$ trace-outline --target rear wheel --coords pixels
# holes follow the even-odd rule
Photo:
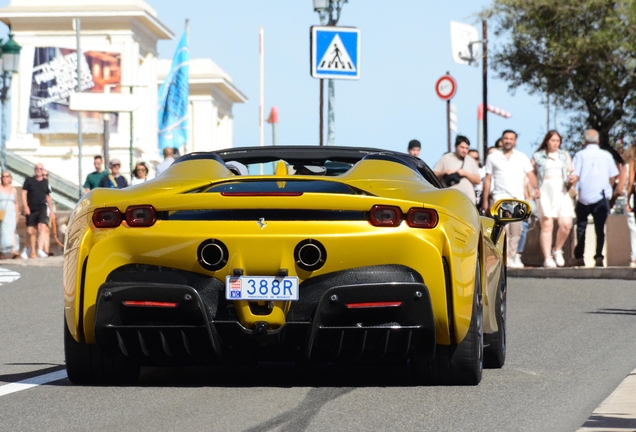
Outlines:
[[[483,336],[483,310],[481,284],[480,265],[478,260],[475,277],[472,316],[468,331],[464,339],[458,344],[453,344],[449,346],[437,345],[435,357],[427,360],[419,359],[412,359],[412,366],[416,381],[423,384],[442,385],[477,385],[481,381],[483,368],[484,341]]]
[[[502,268],[498,287],[495,307],[496,319],[498,330],[496,333],[484,335],[484,366],[488,368],[500,368],[504,366],[506,355],[506,312],[507,304],[506,300],[507,294],[507,277],[505,268],[502,264]]]
[[[64,344],[67,373],[69,380],[75,384],[84,385],[125,385],[134,384],[138,379],[140,372],[140,366],[122,356],[110,357],[103,356],[97,344],[89,344],[75,341],[69,330],[65,318],[64,323]]]

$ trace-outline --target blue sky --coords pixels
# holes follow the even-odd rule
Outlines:
[[[468,136],[475,148],[477,143],[477,107],[481,100],[481,69],[454,63],[451,56],[450,20],[478,26],[481,35],[481,23],[475,15],[491,2],[483,0],[456,0],[441,2],[414,0],[385,1],[377,0],[350,0],[343,8],[339,25],[359,27],[362,35],[361,58],[362,67],[360,81],[336,80],[336,145],[369,146],[405,151],[408,141],[415,138],[422,142],[422,158],[432,166],[446,150],[446,104],[435,95],[435,81],[448,71],[458,81],[458,90],[452,102],[457,107],[459,132]],[[259,71],[258,42],[259,27],[263,26],[265,34],[265,115],[275,105],[279,112],[278,140],[280,144],[317,144],[319,139],[319,81],[309,75],[309,26],[319,25],[319,17],[313,10],[313,0],[212,0],[200,1],[146,0],[157,12],[159,19],[175,32],[175,40],[159,42],[160,58],[171,58],[184,27],[186,18],[190,19],[190,49],[192,58],[210,58],[231,75],[234,83],[250,100],[245,104],[234,105],[234,147],[258,145]],[[489,141],[491,146],[504,128],[514,129],[519,133],[518,148],[529,155],[546,132],[546,109],[539,96],[529,96],[523,89],[511,94],[506,83],[495,78],[492,69],[489,73],[489,103],[512,113],[510,120],[489,114]],[[271,127],[266,123],[265,144],[271,144]],[[489,29],[491,45],[497,42],[491,25]]]

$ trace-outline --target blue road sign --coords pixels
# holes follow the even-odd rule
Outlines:
[[[356,80],[360,78],[360,62],[361,40],[360,30],[356,28],[331,26],[313,26],[311,29],[311,74],[313,78],[328,79],[345,79]]]

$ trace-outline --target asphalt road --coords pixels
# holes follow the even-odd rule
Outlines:
[[[485,371],[482,383],[475,387],[416,387],[411,384],[408,368],[297,367],[293,365],[264,365],[254,369],[191,368],[187,369],[145,369],[140,384],[132,388],[75,387],[65,379],[23,389],[15,384],[56,371],[63,371],[61,267],[6,267],[22,274],[18,280],[0,285],[0,431],[148,431],[170,430],[257,431],[548,431],[576,431],[599,405],[636,366],[636,283],[616,280],[509,279],[509,359],[503,369]]]

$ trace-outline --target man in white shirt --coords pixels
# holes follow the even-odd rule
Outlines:
[[[492,194],[495,201],[506,198],[525,199],[524,188],[524,178],[528,177],[528,180],[537,192],[536,199],[539,195],[537,179],[529,159],[525,154],[515,149],[517,137],[517,133],[511,130],[505,130],[502,136],[502,148],[490,154],[486,161],[486,174],[483,184],[483,190],[488,191],[493,180],[495,185]],[[522,232],[522,226],[519,222],[506,225],[507,243],[508,267],[515,268],[520,268],[524,266],[517,251]],[[488,200],[482,200],[482,207],[483,211],[488,211]]]
[[[571,263],[578,266],[584,266],[585,237],[588,217],[591,213],[594,221],[596,238],[595,266],[603,268],[604,262],[603,249],[605,238],[605,223],[610,211],[609,200],[612,196],[616,177],[619,173],[618,169],[611,154],[607,151],[600,149],[599,144],[599,135],[598,131],[591,129],[585,132],[584,139],[585,148],[576,153],[573,159],[573,171],[569,179],[572,184],[578,181],[579,194],[575,210],[577,221],[577,244],[574,251],[574,258]]]
[[[470,143],[467,137],[458,134],[455,143],[455,152],[444,154],[433,169],[436,176],[445,182],[448,187],[457,189],[465,193],[475,204],[476,200],[474,185],[481,184],[481,179],[479,175],[479,166],[472,157],[468,156]],[[446,176],[451,176],[451,184]]]
[[[165,147],[163,151],[164,160],[159,164],[157,165],[156,170],[156,176],[158,176],[164,171],[175,161],[174,156],[174,152],[173,148],[169,147]]]

